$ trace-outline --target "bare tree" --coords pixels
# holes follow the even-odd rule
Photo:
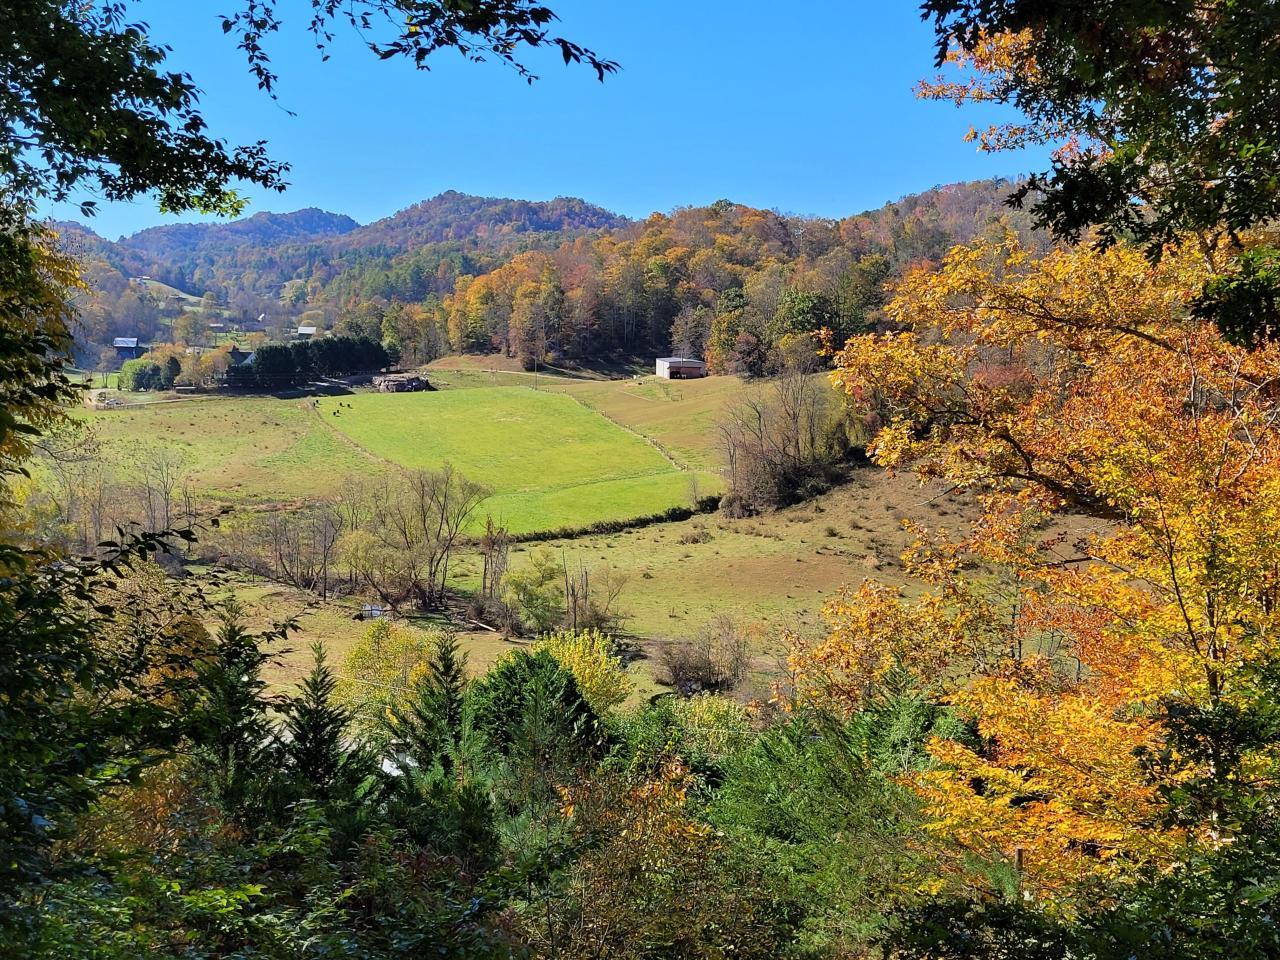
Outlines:
[[[822,477],[847,452],[840,444],[831,442],[830,426],[834,424],[832,392],[820,377],[804,371],[804,367],[791,367],[732,407],[719,424],[721,448],[725,460],[729,491],[724,507],[732,512],[751,513],[774,508],[804,498],[807,486]]]
[[[70,428],[52,432],[41,439],[39,447],[50,481],[42,485],[41,492],[46,499],[50,514],[60,528],[59,533],[49,532],[75,549],[90,552],[115,528],[135,519],[128,510],[122,509],[123,491],[111,475],[100,444],[93,433],[75,424]]]
[[[336,558],[337,546],[343,531],[343,525],[341,517],[335,508],[328,504],[323,504],[314,511],[311,518],[312,542],[319,556],[319,586],[322,599],[327,599],[329,595],[331,571]]]
[[[405,585],[411,581],[413,567],[407,570],[406,562],[414,559],[368,530],[353,530],[344,535],[338,545],[338,554],[348,568],[356,585],[373,593],[384,604],[396,611],[409,595]]]
[[[494,601],[501,599],[503,581],[508,567],[511,538],[505,527],[495,522],[490,515],[486,520],[486,529],[479,542],[482,559],[481,595],[487,600]]]
[[[730,616],[722,614],[713,617],[699,633],[689,640],[673,641],[663,648],[662,659],[666,674],[666,682],[686,695],[703,691],[726,693],[734,689],[746,678],[749,661],[747,632]]]
[[[425,605],[434,606],[443,600],[447,583],[450,560],[455,546],[464,526],[473,513],[490,493],[483,485],[468,480],[448,462],[440,470],[414,473],[410,478],[410,490],[421,505],[420,510],[424,519],[423,528],[428,535],[427,580],[428,592]]]
[[[440,470],[411,472],[402,482],[389,484],[371,506],[372,512],[367,529],[373,540],[358,539],[349,542],[343,552],[355,561],[360,579],[374,589],[384,601],[396,606],[412,599],[420,609],[433,609],[443,603],[447,587],[450,561],[465,524],[488,495],[488,489],[467,479],[447,462]]]
[[[153,532],[171,529],[175,516],[176,492],[184,477],[187,464],[185,456],[174,448],[161,446],[144,448],[139,457],[137,466],[146,530]]]
[[[580,563],[577,571],[572,573],[562,553],[562,563],[564,575],[565,615],[565,627],[574,631],[594,628],[611,633],[619,628],[625,617],[617,604],[627,582],[627,577],[605,566],[597,571],[588,569]]]
[[[342,522],[337,510],[331,504],[321,503],[290,512],[282,511],[270,514],[258,528],[259,536],[265,539],[267,551],[271,558],[275,578],[299,588],[319,593],[323,599],[329,596],[330,575],[342,529]]]

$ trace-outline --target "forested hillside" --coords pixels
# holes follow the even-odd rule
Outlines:
[[[536,202],[443,194],[367,226],[314,209],[283,215],[262,213],[235,223],[159,226],[112,243],[75,224],[59,224],[71,250],[84,260],[94,290],[83,307],[82,351],[87,358],[115,335],[164,340],[180,306],[151,297],[127,279],[145,275],[210,302],[234,322],[267,317],[269,330],[284,331],[299,317],[327,330],[379,337],[413,360],[429,360],[445,351],[502,352],[532,361],[535,354],[587,360],[610,354],[673,350],[707,354],[719,368],[756,368],[786,333],[827,327],[842,335],[861,328],[879,303],[881,282],[910,263],[935,260],[951,245],[1007,227],[1027,236],[1027,219],[1002,204],[1010,186],[1002,180],[944,186],[840,221],[791,216],[723,201],[652,216],[638,224],[577,199]]]
[[[447,326],[448,345],[455,351],[499,350],[522,358],[528,366],[539,353],[575,359],[618,353],[629,355],[668,351],[706,357],[715,371],[763,372],[773,348],[792,336],[828,327],[839,341],[869,326],[883,300],[883,283],[909,264],[937,260],[952,244],[1009,228],[1029,236],[1027,221],[1002,205],[1010,185],[999,180],[942,187],[839,221],[789,216],[723,201],[704,207],[683,208],[598,237],[567,242],[553,251],[524,253],[484,276],[461,278],[436,314]]]

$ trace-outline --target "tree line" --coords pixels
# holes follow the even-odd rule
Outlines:
[[[826,329],[835,344],[877,322],[885,282],[913,262],[937,259],[952,243],[988,232],[1015,228],[1033,243],[1026,217],[1001,209],[1007,186],[996,181],[941,188],[864,215],[836,221],[789,217],[728,202],[653,215],[643,222],[565,241],[557,247],[519,253],[481,272],[457,274],[448,289],[416,303],[395,289],[371,297],[357,292],[322,307],[336,325],[358,324],[366,333],[379,329],[408,356],[430,359],[444,352],[498,352],[518,358],[528,369],[540,362],[584,361],[618,355],[673,353],[706,357],[714,372],[768,373],[775,350],[791,339]]]
[[[378,340],[365,336],[334,336],[295,341],[291,343],[265,343],[255,348],[250,358],[239,364],[226,368],[226,378],[229,385],[271,390],[306,384],[318,378],[347,376],[351,374],[377,372],[392,364],[392,356]]]
[[[787,338],[827,328],[836,344],[877,320],[883,284],[913,262],[938,259],[949,246],[988,232],[1014,228],[1031,241],[1028,217],[1001,207],[1009,186],[999,180],[943,187],[843,221],[790,217],[725,201],[703,208],[685,208],[632,225],[574,200],[558,213],[551,206],[445,195],[381,222],[299,250],[287,239],[261,248],[210,239],[188,249],[175,240],[174,258],[207,257],[211,271],[169,278],[182,289],[211,289],[239,317],[265,315],[283,332],[288,323],[307,323],[336,334],[371,336],[412,362],[426,362],[448,352],[501,352],[525,362],[597,360],[617,354],[686,353],[706,357],[716,372],[765,373],[772,350]],[[97,238],[81,244],[107,272],[102,256],[133,262]],[[149,257],[161,257],[166,249],[161,234],[148,239]],[[441,227],[455,208],[462,218],[450,229],[465,234],[459,239]],[[133,264],[160,277],[168,276],[159,261]],[[243,259],[252,254],[265,262],[257,268]],[[107,287],[128,286],[117,276]]]

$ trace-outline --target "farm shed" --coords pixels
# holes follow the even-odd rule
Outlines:
[[[113,345],[118,359],[123,360],[137,359],[147,352],[148,347],[140,343],[138,337],[118,337],[113,339]]]
[[[699,378],[707,376],[707,367],[705,362],[696,359],[676,357],[667,357],[665,358],[657,358],[655,364],[655,372],[657,376],[668,379],[686,379]]]

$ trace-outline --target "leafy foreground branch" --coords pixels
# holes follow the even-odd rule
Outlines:
[[[1268,956],[1276,949],[1274,865],[1280,728],[1276,603],[1280,566],[1280,414],[1273,387],[1280,370],[1280,349],[1272,342],[1250,349],[1230,343],[1193,308],[1211,264],[1188,250],[1151,263],[1130,247],[1060,250],[1036,260],[1011,241],[955,249],[938,271],[907,276],[888,309],[902,330],[849,341],[832,379],[882,424],[870,451],[879,462],[980,492],[985,512],[971,532],[920,531],[910,568],[932,588],[916,600],[871,583],[830,603],[831,637],[793,657],[802,699],[856,712],[883,678],[901,669],[972,728],[972,740],[935,739],[926,747],[935,766],[912,779],[928,831],[950,848],[948,872],[968,893],[904,921],[893,940],[906,956],[1127,956],[1170,943],[1186,955]],[[1218,904],[1209,913],[1182,898],[1187,888]]]

